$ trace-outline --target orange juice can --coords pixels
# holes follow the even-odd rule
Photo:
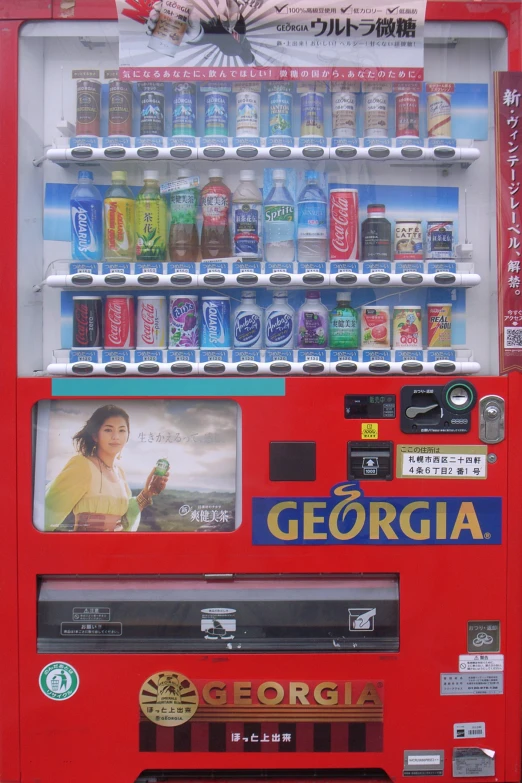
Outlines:
[[[439,304],[428,304],[428,348],[450,348],[452,344],[452,305],[447,303]]]

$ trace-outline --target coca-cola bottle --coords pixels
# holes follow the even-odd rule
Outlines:
[[[201,251],[203,259],[210,259],[222,257],[229,257],[231,253],[231,240],[229,222],[229,215],[232,195],[230,190],[223,182],[223,171],[219,169],[209,169],[209,181],[202,190],[201,201],[203,220],[201,239]]]

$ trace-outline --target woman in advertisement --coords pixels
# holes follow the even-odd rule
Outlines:
[[[142,510],[152,503],[152,498],[165,490],[169,475],[168,470],[162,476],[155,474],[155,467],[151,470],[140,493],[133,497],[122,468],[117,463],[130,434],[130,421],[126,411],[110,403],[95,410],[81,430],[74,435],[73,442],[78,454],[72,457],[48,487],[45,498],[45,531],[64,530],[63,524],[71,512],[74,516],[74,532],[96,532],[137,531]]]

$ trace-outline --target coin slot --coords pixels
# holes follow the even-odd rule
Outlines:
[[[383,480],[390,481],[393,477],[393,443],[389,441],[352,441],[347,444],[347,472],[349,480]]]

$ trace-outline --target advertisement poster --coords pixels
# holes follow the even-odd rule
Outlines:
[[[320,0],[316,2],[264,0],[168,0],[137,3],[133,0],[117,0],[120,41],[120,78],[132,80],[162,80],[228,78],[316,78],[418,81],[423,79],[425,0],[411,0],[403,5],[392,6],[382,0],[357,7],[342,0]]]
[[[522,351],[521,240],[522,218],[520,185],[522,176],[522,165],[520,159],[520,141],[518,137],[522,129],[522,74],[517,72],[496,72],[495,77],[495,96],[497,179],[498,272],[499,356],[500,374],[522,369]]]
[[[151,402],[147,400],[56,400],[39,402],[37,410],[34,508],[34,524],[39,530],[66,532],[224,532],[234,530],[239,524],[238,458],[239,408],[233,401],[197,401],[164,399]]]

